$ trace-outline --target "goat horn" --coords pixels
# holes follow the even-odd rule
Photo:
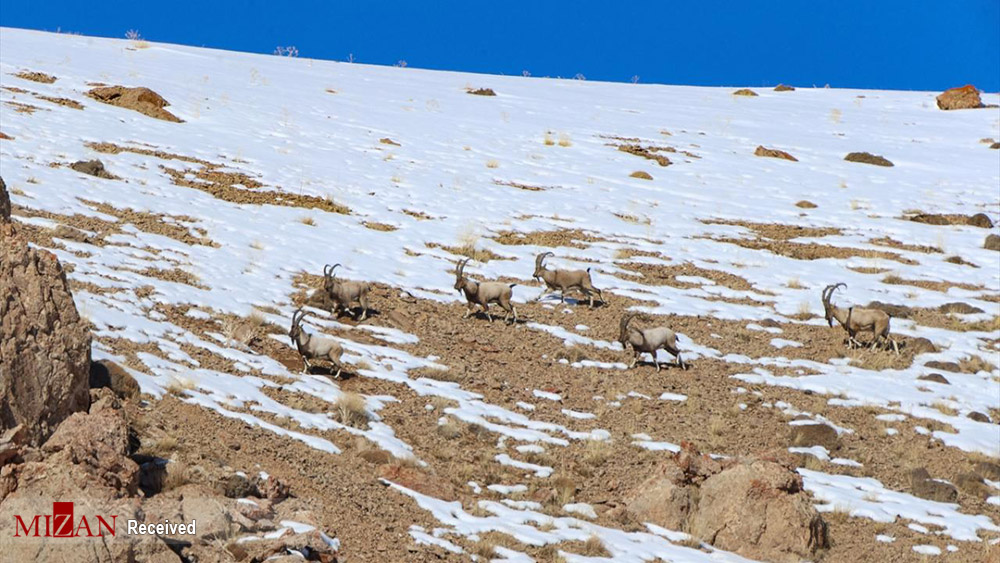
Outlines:
[[[555,254],[549,251],[548,252],[544,252],[536,256],[536,266],[537,268],[541,268],[543,263],[546,256],[550,256]]]
[[[471,258],[466,258],[466,259],[458,261],[456,272],[456,277],[459,278],[464,275],[464,268],[470,259]]]
[[[302,308],[300,307],[293,312],[292,319],[292,324],[293,326],[297,324],[301,320]]]

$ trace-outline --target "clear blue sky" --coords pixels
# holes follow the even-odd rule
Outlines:
[[[296,2],[283,0],[130,2],[0,0],[0,25],[122,38],[127,30],[136,29],[148,40],[271,54],[277,46],[295,45],[303,57],[344,61],[350,53],[358,63],[393,64],[403,59],[412,67],[492,73],[571,77],[579,73],[591,80],[627,81],[636,74],[643,83],[765,86],[783,82],[791,85],[933,90],[970,83],[990,93],[1000,90],[1000,0],[858,0],[593,2],[531,1],[338,1]]]

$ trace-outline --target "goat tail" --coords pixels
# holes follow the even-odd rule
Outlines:
[[[516,286],[517,285],[519,284],[516,283],[511,283],[510,285],[509,283],[509,288],[512,288]]]

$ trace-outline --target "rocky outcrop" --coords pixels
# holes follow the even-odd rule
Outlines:
[[[86,322],[78,315],[63,269],[54,255],[46,251],[29,248],[26,240],[18,235],[12,224],[0,225],[0,432],[21,424],[25,427],[27,443],[38,446],[50,436],[58,424],[73,413],[87,408],[91,338]],[[8,200],[3,189],[2,201]]]
[[[137,111],[145,115],[162,120],[180,123],[184,122],[164,108],[170,105],[163,97],[148,88],[141,87],[105,86],[95,88],[87,92],[86,95],[98,101],[108,104]]]
[[[967,86],[953,88],[949,89],[937,96],[936,100],[939,108],[943,110],[971,109],[984,107],[980,97],[980,93],[973,85],[965,85]]]
[[[0,179],[0,222],[9,222],[11,213],[11,204],[8,192],[7,191],[6,186],[1,176]]]
[[[827,526],[803,490],[801,477],[793,470],[789,459],[782,457],[764,457],[719,461],[701,455],[690,443],[684,443],[681,450],[671,460],[660,465],[655,474],[632,492],[625,505],[613,510],[612,517],[622,517],[624,513],[637,521],[654,523],[671,529],[684,531],[719,548],[729,550],[750,558],[774,561],[796,561],[812,558],[816,551],[829,546]]]

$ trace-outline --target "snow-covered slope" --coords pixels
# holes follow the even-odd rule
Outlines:
[[[339,448],[324,438],[276,426],[240,408],[287,417],[306,429],[340,428],[364,435],[399,457],[413,454],[391,427],[378,421],[379,398],[368,398],[375,418],[366,431],[346,427],[324,413],[303,413],[264,394],[276,375],[297,380],[285,389],[335,401],[340,390],[326,379],[291,374],[283,364],[219,337],[214,341],[179,326],[154,309],[156,304],[197,305],[191,316],[269,309],[266,318],[284,327],[292,310],[293,277],[339,261],[347,276],[407,289],[416,297],[452,303],[454,254],[441,247],[475,246],[503,257],[466,268],[478,278],[508,277],[530,282],[537,245],[499,245],[496,233],[578,228],[596,239],[584,249],[560,247],[552,264],[592,268],[595,284],[614,295],[643,299],[648,313],[756,321],[771,317],[786,322],[805,310],[822,316],[819,290],[834,281],[848,284],[835,299],[861,304],[876,301],[931,308],[959,300],[986,312],[961,317],[962,321],[988,320],[1000,313],[1000,253],[982,248],[987,230],[970,226],[934,226],[903,220],[904,211],[985,215],[1000,221],[1000,154],[979,141],[1000,135],[997,109],[940,112],[931,93],[812,89],[734,97],[732,89],[613,84],[398,69],[3,29],[0,33],[0,131],[14,139],[0,142],[0,168],[24,223],[55,228],[59,216],[82,215],[119,223],[101,204],[153,214],[215,244],[190,244],[127,223],[101,246],[61,238],[55,252],[91,290],[76,291],[79,308],[96,326],[95,358],[122,358],[121,341],[154,348],[135,353],[145,367],[132,370],[145,392],[158,395],[181,380],[185,398],[336,454]],[[816,391],[948,424],[957,432],[934,431],[934,437],[953,447],[1000,457],[1000,426],[968,419],[968,412],[1000,409],[999,332],[952,331],[894,318],[895,334],[932,339],[942,352],[923,354],[907,369],[866,370],[843,361],[788,360],[777,343],[771,359],[727,354],[723,342],[684,342],[685,360],[712,357],[746,365],[745,381]],[[487,403],[456,384],[407,376],[408,369],[445,367],[393,347],[414,337],[397,331],[367,327],[385,346],[344,341],[349,361],[367,365],[359,372],[458,402],[448,414],[517,440],[558,445],[575,439],[607,439],[607,431],[568,416],[563,426]],[[133,152],[95,153],[88,143],[104,143],[201,159],[254,178],[268,190],[325,198],[350,209],[344,214],[292,206],[233,203],[179,184],[161,167],[196,172],[202,165]],[[749,229],[705,220],[746,221],[841,229],[835,235],[795,240],[852,249],[843,256],[806,261],[715,239],[751,239]],[[666,263],[652,254],[742,276],[753,288],[742,292],[693,276],[691,287],[646,284],[620,267],[627,262]],[[96,83],[151,87],[184,123],[163,122],[83,96]],[[931,371],[926,361],[959,361],[973,356],[985,358],[993,372],[949,374],[950,386],[930,385],[916,378]],[[517,329],[547,331],[587,345],[617,348],[613,334],[586,334],[569,319],[567,327],[544,325]],[[86,176],[59,164],[99,157],[119,181]],[[668,148],[669,167],[616,149],[624,143]],[[882,281],[886,273],[908,280],[967,283],[942,291]],[[200,348],[229,361],[228,370],[203,366],[180,346]],[[890,168],[844,161],[854,150],[883,155],[896,165]],[[937,254],[875,245],[870,240],[887,236],[910,245],[941,248]],[[149,268],[193,273],[194,285],[148,275]],[[790,151],[798,162],[753,156],[758,145]],[[27,81],[12,75],[29,69],[58,77],[52,85]],[[515,299],[525,310],[539,290],[516,286]],[[41,101],[32,93],[78,101],[82,110]],[[804,368],[817,375],[774,376],[774,367]],[[719,297],[764,301],[770,308],[719,301]],[[344,325],[313,315],[312,330]],[[491,87],[497,96],[469,95],[467,88]],[[606,542],[626,557],[629,540]],[[23,113],[7,102],[32,104],[38,110]],[[948,262],[955,254],[979,267]],[[113,291],[148,285],[152,292]],[[618,532],[592,527],[602,539]],[[645,170],[652,180],[629,176]],[[819,207],[797,207],[805,199]]]

